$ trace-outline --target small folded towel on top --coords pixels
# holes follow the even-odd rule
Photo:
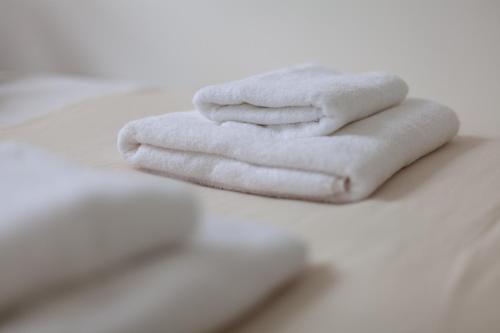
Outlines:
[[[398,170],[447,142],[457,134],[459,123],[455,113],[446,107],[433,102],[417,99],[408,99],[401,104],[346,126],[329,136],[314,136],[283,139],[270,128],[247,123],[229,121],[219,124],[208,120],[197,112],[179,112],[132,121],[119,132],[118,146],[127,161],[134,166],[212,186],[264,195],[332,202],[346,202],[358,200],[366,197]]]
[[[253,76],[242,80],[206,87],[197,92],[192,101],[196,108],[209,119],[218,122],[235,121],[267,126],[280,136],[289,137],[331,134],[346,124],[366,117],[402,102],[408,93],[408,86],[402,79],[394,75],[378,72],[359,74],[344,74],[316,65],[302,65]]]

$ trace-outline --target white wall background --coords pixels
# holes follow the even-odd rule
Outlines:
[[[367,0],[177,0],[0,0],[0,70],[37,71],[55,71],[160,83],[170,89],[191,93],[201,86],[295,63],[315,61],[346,71],[387,70],[402,75],[410,85],[412,94],[438,100],[455,108],[462,118],[464,132],[500,133],[500,0],[381,0],[377,1]]]

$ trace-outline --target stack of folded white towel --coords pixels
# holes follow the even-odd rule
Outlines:
[[[118,146],[126,160],[134,166],[216,187],[264,195],[332,202],[348,202],[362,199],[369,195],[397,171],[452,139],[458,131],[459,123],[455,113],[445,106],[427,100],[407,98],[408,86],[400,77],[384,73],[344,74],[316,65],[302,65],[254,76],[241,80],[203,88],[193,97],[197,111],[173,113],[134,121],[126,125],[119,134]]]
[[[69,333],[206,332],[225,325],[253,306],[271,291],[297,274],[305,264],[305,249],[300,241],[280,231],[257,225],[201,219],[195,199],[180,186],[156,183],[144,178],[88,170],[65,162],[29,147],[13,144],[0,144],[0,333]]]

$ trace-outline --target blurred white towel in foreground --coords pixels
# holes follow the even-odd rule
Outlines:
[[[196,109],[209,119],[217,122],[234,121],[266,126],[276,135],[291,137],[331,134],[346,124],[366,117],[402,102],[408,93],[408,85],[400,78],[391,74],[380,72],[374,72],[359,74],[345,74],[317,65],[300,65],[256,75],[244,79],[206,87],[198,91],[192,100]]]
[[[118,145],[126,160],[134,166],[212,186],[258,194],[332,202],[348,202],[365,198],[397,171],[447,142],[456,135],[460,123],[452,110],[433,102],[417,99],[407,99],[403,103],[348,125],[329,136],[314,136],[283,139],[267,127],[247,123],[228,121],[221,124],[207,120],[197,112],[181,112],[136,120],[126,125],[119,134]]]
[[[12,144],[1,144],[0,149],[0,206],[0,308],[12,302],[55,285],[108,268],[130,257],[187,237],[196,224],[197,216],[195,200],[180,188],[158,186],[150,182],[123,175],[104,174],[78,167],[28,147]]]
[[[301,242],[279,231],[250,224],[204,222],[197,228],[198,216],[195,200],[178,185],[154,184],[150,180],[89,170],[72,165],[28,147],[4,143],[0,147],[0,199],[2,203],[0,211],[0,315],[13,307],[21,310],[0,324],[0,332],[94,332],[205,332],[224,325],[255,304],[271,291],[298,273],[305,264],[305,250]]]

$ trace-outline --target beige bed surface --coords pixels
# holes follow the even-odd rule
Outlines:
[[[209,212],[279,226],[301,236],[310,244],[311,266],[302,277],[283,293],[278,294],[229,330],[233,332],[385,332],[500,332],[500,139],[475,136],[460,135],[453,142],[399,172],[369,199],[359,203],[340,205],[323,204],[267,198],[192,185]],[[82,102],[21,125],[0,131],[0,140],[13,140],[34,144],[71,159],[99,168],[128,169],[115,148],[116,133],[128,120],[178,110],[186,101],[163,92],[152,91],[132,94],[111,96]],[[172,181],[159,176],[158,181]]]

